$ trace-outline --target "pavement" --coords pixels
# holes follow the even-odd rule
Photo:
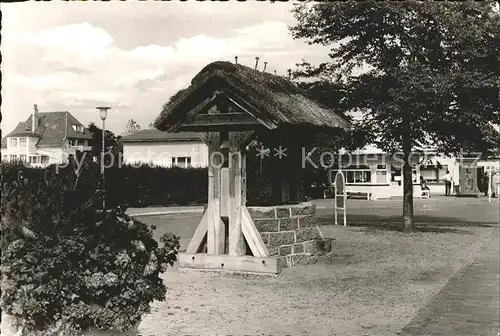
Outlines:
[[[497,227],[486,246],[472,263],[459,270],[433,298],[402,331],[398,336],[500,336],[500,266],[499,231]],[[499,199],[493,199],[490,204],[487,198],[464,198],[437,196],[430,199],[414,199],[415,213],[420,222],[431,222],[444,223],[448,226],[453,225],[498,225],[500,217],[500,208]],[[181,237],[182,250],[188,245],[203,211],[203,206],[178,207],[128,208],[128,214],[135,216],[151,216],[147,220],[157,224],[168,223],[168,228],[162,228]],[[366,200],[347,200],[347,207],[350,220],[362,220],[364,215],[372,221],[389,220],[400,221],[399,217],[392,217],[402,209],[402,199],[394,199],[370,201]],[[317,216],[323,216],[330,213],[333,206],[333,199],[320,199],[312,201],[318,208]]]
[[[498,228],[494,233],[492,239],[472,264],[466,266],[454,275],[437,295],[418,314],[403,330],[400,336],[449,336],[453,335],[482,336],[500,336],[500,253]]]
[[[160,215],[183,214],[191,213],[192,214],[203,213],[205,207],[201,206],[170,206],[166,207],[129,208],[126,213],[131,216],[149,216]],[[488,199],[486,197],[482,198],[469,198],[449,196],[449,197],[439,195],[428,199],[414,198],[414,205],[419,206],[425,206],[437,204],[455,205],[466,204],[473,202],[488,203]],[[355,204],[356,208],[362,205],[362,207],[375,208],[380,207],[381,205],[393,207],[402,207],[402,198],[392,198],[393,199],[367,200],[348,200],[348,204]],[[333,209],[334,204],[334,200],[330,198],[331,199],[318,199],[310,201],[316,204],[316,208],[320,210],[329,209]],[[498,198],[493,198],[491,203],[500,203]]]

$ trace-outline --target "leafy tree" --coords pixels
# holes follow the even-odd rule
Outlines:
[[[111,156],[113,159],[115,164],[121,164],[121,155],[123,152],[123,147],[120,140],[122,136],[117,136],[112,132],[106,129],[105,134],[105,153],[110,153],[105,156],[106,160],[111,160]],[[98,160],[100,160],[102,151],[102,130],[98,126],[93,123],[89,123],[88,129],[92,135],[93,138],[92,143],[92,156]]]
[[[148,129],[152,129],[150,130],[156,129],[154,125],[154,122],[150,122],[148,126]]]
[[[370,142],[389,152],[402,152],[405,163],[403,167],[404,190],[403,205],[404,228],[411,231],[414,227],[413,218],[413,202],[412,169],[408,163],[411,152],[417,143],[437,145],[445,153],[459,152],[460,148],[487,151],[492,145],[485,133],[491,129],[491,123],[499,123],[500,43],[500,18],[497,1],[473,2],[392,1],[388,2],[365,1],[357,2],[305,3],[297,6],[293,11],[298,23],[290,29],[295,39],[304,39],[310,44],[317,44],[330,47],[329,61],[318,65],[312,65],[304,61],[296,72],[295,77],[330,82],[342,89],[341,107],[347,111],[357,111],[363,114],[363,120],[356,122],[355,128],[363,132],[365,142]],[[364,70],[359,74],[360,66]]]
[[[123,135],[131,135],[137,133],[141,128],[139,124],[134,120],[133,119],[129,119],[125,127],[125,131]]]

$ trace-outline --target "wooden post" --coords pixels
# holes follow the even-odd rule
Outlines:
[[[209,149],[209,195],[207,213],[207,254],[219,254],[224,253],[225,247],[225,226],[221,218],[221,203],[220,199],[221,195],[221,181],[220,176],[221,168],[220,152],[217,150],[220,148],[218,136],[210,134]]]
[[[242,220],[242,168],[241,170],[243,157],[241,151],[233,149],[230,153],[230,172],[229,176],[230,180],[230,187],[229,192],[230,200],[229,223],[229,255],[234,256],[245,255],[245,245],[243,237],[241,224]]]

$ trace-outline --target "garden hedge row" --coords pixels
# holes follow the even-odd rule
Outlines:
[[[172,168],[145,166],[135,167],[124,164],[121,168],[114,167],[105,169],[106,183],[106,201],[109,206],[125,204],[130,207],[165,206],[174,205],[190,205],[207,203],[208,187],[208,175],[207,168]],[[264,203],[269,196],[270,177],[266,175],[248,177],[248,193],[247,202],[255,204]],[[21,164],[8,164],[2,163],[2,182],[17,180],[20,171],[27,178],[43,179],[45,168],[38,168],[26,167]],[[93,163],[91,178],[97,181],[100,179],[99,167]],[[61,179],[70,170],[60,169]],[[86,182],[88,187],[95,188],[95,184]]]
[[[208,192],[208,173],[207,168],[182,168],[174,167],[170,168],[150,166],[146,165],[138,167],[130,165],[123,165],[119,167],[113,167],[105,169],[106,183],[106,202],[111,206],[125,204],[130,207],[164,206],[206,204]],[[251,205],[263,205],[270,199],[272,174],[266,171],[253,171],[249,169],[247,179],[247,203]],[[20,171],[27,177],[36,177],[42,179],[47,168],[38,168],[26,167],[21,164],[2,163],[2,181],[7,182],[17,179]],[[83,168],[92,170],[89,178],[96,181],[100,181],[100,173],[99,166],[92,162]],[[308,188],[311,183],[311,176],[306,176],[305,187],[305,195],[315,197]],[[71,169],[60,169],[61,178]],[[88,187],[95,188],[93,183],[85,182]]]

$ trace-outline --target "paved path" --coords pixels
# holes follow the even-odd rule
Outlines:
[[[202,206],[176,206],[160,207],[131,208],[127,209],[127,214],[134,216],[144,216],[161,215],[178,214],[199,213],[203,213],[204,207]],[[487,198],[481,198],[477,199],[438,196],[430,199],[424,199],[414,198],[414,207],[423,206],[443,205],[450,206],[459,206],[463,204],[472,204],[488,203]],[[369,208],[388,207],[394,207],[399,208],[402,206],[402,202],[401,198],[394,198],[392,199],[381,199],[376,201],[358,200],[348,200],[348,208],[352,207],[365,209]],[[333,209],[333,199],[317,199],[311,201],[316,204],[317,210]],[[491,205],[497,206],[499,202],[498,199],[493,199]]]
[[[496,336],[500,334],[500,254],[498,230],[495,230],[493,238],[474,262],[456,273],[427,306],[423,308],[408,326],[404,328],[400,336]]]

